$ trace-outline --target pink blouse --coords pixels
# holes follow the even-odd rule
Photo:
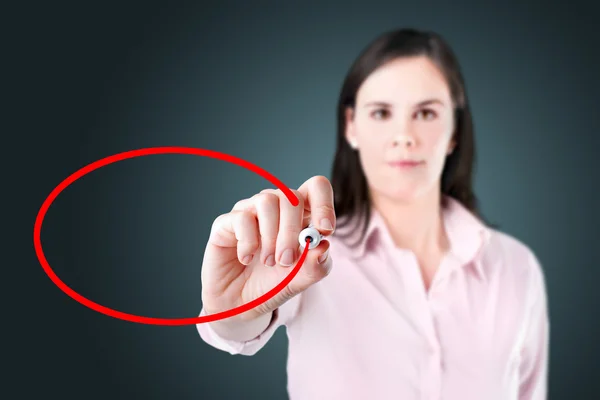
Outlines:
[[[539,400],[547,398],[549,322],[544,274],[534,253],[524,244],[513,237],[485,226],[457,201],[452,200],[444,215],[445,227],[450,238],[451,250],[443,260],[428,291],[424,287],[416,259],[412,253],[395,247],[380,215],[374,212],[365,240],[351,247],[334,234],[329,239],[333,268],[327,277],[287,302],[275,312],[271,325],[259,336],[246,342],[229,341],[217,336],[208,323],[196,325],[200,336],[208,344],[231,354],[252,355],[265,346],[278,327],[285,326],[289,345],[287,368],[289,399],[294,400],[351,400],[356,399],[451,400]]]

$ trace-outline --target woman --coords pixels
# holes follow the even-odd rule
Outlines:
[[[286,326],[289,341],[288,390],[291,400],[340,399],[449,399],[506,400],[545,399],[547,389],[549,325],[543,272],[533,252],[520,241],[485,224],[479,216],[471,182],[475,148],[469,104],[460,69],[451,49],[438,34],[405,29],[384,33],[366,48],[352,66],[344,82],[339,101],[337,144],[331,183],[324,176],[311,177],[295,192],[302,204],[294,208],[281,192],[269,189],[237,203],[230,212],[214,220],[202,267],[202,316],[233,308],[255,299],[281,282],[300,255],[298,233],[311,222],[327,238],[310,251],[299,273],[285,290],[258,308],[229,319],[198,325],[199,334],[208,344],[233,354],[253,355],[265,345],[279,326]]]

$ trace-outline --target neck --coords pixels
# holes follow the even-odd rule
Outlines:
[[[373,206],[383,219],[395,244],[399,248],[410,250],[416,254],[444,252],[447,247],[447,241],[444,230],[441,209],[441,195],[438,190],[434,190],[420,198],[404,202],[376,195],[372,195]]]

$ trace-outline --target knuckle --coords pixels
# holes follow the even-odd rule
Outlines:
[[[279,201],[282,207],[288,207],[286,206],[292,207],[292,206],[289,201],[288,196],[280,189],[278,189],[273,193],[276,194]],[[289,191],[298,199],[299,203],[298,207],[303,208],[304,206],[304,200],[303,196],[299,190],[290,188]]]
[[[211,227],[211,231],[212,230],[218,229],[221,226],[224,219],[228,217],[229,213],[224,213],[219,215],[213,220],[213,222]]]
[[[255,251],[259,246],[259,242],[255,239],[255,236],[250,236],[243,241],[245,250],[251,252]]]
[[[291,191],[297,199],[298,199],[299,203],[297,207],[301,209],[304,207],[304,197],[300,191],[295,189],[290,189]],[[287,202],[287,197],[286,200]]]
[[[249,201],[249,199],[243,199],[238,201],[237,201],[232,208],[232,211],[243,210],[249,207],[250,206]]]
[[[253,218],[253,214],[251,210],[245,209],[238,213],[238,217],[241,223],[242,222],[247,223],[251,223]]]
[[[277,233],[272,234],[267,231],[263,231],[265,232],[261,232],[260,239],[263,244],[263,247],[267,248],[270,250],[276,245],[277,239],[278,238]]]
[[[310,179],[313,184],[318,185],[331,186],[330,180],[325,176],[323,175],[317,175],[315,176],[314,176]]]
[[[265,244],[265,248],[266,247],[274,246],[277,240],[278,236],[278,234],[276,230],[272,232],[271,230],[266,229],[262,229],[261,236],[261,241]]]
[[[277,195],[272,193],[263,193],[256,195],[256,205],[262,209],[273,208],[277,207],[279,203],[279,199]]]
[[[309,186],[311,190],[315,190],[332,191],[332,187],[331,183],[327,177],[320,175],[319,175],[312,178],[311,179]]]
[[[289,224],[285,223],[287,224],[282,224],[279,229],[280,234],[282,234],[286,236],[295,236],[299,234],[300,230],[301,230],[299,225]]]
[[[333,206],[329,205],[322,205],[321,207],[320,205],[316,211],[322,215],[326,216],[335,215],[335,211]]]
[[[248,212],[246,211],[239,211],[235,212],[231,212],[231,224],[233,229],[236,233],[236,237],[238,235],[241,229],[247,222],[248,221],[247,216]]]

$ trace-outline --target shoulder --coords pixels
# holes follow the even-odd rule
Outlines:
[[[488,241],[485,247],[487,253],[492,253],[497,258],[501,258],[505,260],[530,260],[535,257],[535,254],[531,247],[523,241],[512,235],[497,229],[488,228],[489,236]]]
[[[524,284],[529,289],[544,290],[544,272],[543,267],[537,255],[530,245],[512,235],[497,229],[488,228],[488,239],[483,248],[481,258],[484,267],[491,276],[510,278],[516,283]]]

